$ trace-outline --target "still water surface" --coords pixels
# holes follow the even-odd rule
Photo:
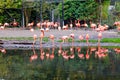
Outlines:
[[[7,52],[6,54],[0,53],[0,79],[9,80],[120,80],[120,53],[118,52],[117,51],[117,47],[116,49],[110,48],[103,48],[99,49],[96,47],[66,47],[62,48],[52,48],[36,50],[20,50],[16,49],[12,50],[6,50]]]

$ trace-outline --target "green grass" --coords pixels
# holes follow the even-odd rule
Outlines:
[[[29,41],[33,41],[33,37],[0,37],[0,40],[14,40],[21,41],[28,40]],[[49,40],[49,38],[48,37],[44,37],[43,40],[44,42],[48,42]],[[37,40],[39,40],[38,38]]]
[[[31,37],[0,37],[0,40],[16,40],[20,41],[24,40],[28,40],[32,41],[34,39]]]
[[[11,40],[24,41],[24,40],[33,41],[33,37],[0,37],[0,40]],[[103,40],[102,38],[100,42],[103,43],[120,43],[120,38],[103,38]],[[51,40],[47,37],[44,37],[43,40],[45,42],[47,42]],[[99,41],[97,40],[89,40],[89,42],[93,43],[97,43]],[[74,42],[86,42],[86,40],[74,40]],[[68,42],[72,42],[72,41],[71,37],[69,40],[68,38]],[[58,42],[62,42],[62,40],[55,40]],[[38,38],[37,40],[39,40]]]
[[[101,40],[101,42],[110,43],[120,43],[120,38],[105,38]]]
[[[120,43],[120,38],[104,38],[100,40],[101,43]],[[97,43],[98,41],[99,40],[89,40],[89,42],[93,43]],[[86,40],[75,40],[75,42],[86,42]],[[72,39],[68,39],[68,42],[72,42]],[[58,40],[58,42],[62,42],[62,40]]]

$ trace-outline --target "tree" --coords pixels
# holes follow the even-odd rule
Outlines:
[[[2,23],[6,22],[10,22],[10,21],[14,19],[12,18],[17,18],[19,22],[20,20],[20,16],[22,15],[19,14],[21,10],[22,9],[20,9],[22,4],[21,1],[22,0],[1,0],[0,3],[0,22],[4,22]]]
[[[77,19],[84,20],[97,19],[98,16],[96,12],[98,4],[94,3],[96,2],[91,0],[87,1],[80,1],[76,0],[78,1],[65,0],[64,3],[64,20]],[[61,14],[62,10],[62,5],[61,3],[58,7],[58,9],[60,13],[61,17],[62,16],[62,12]]]
[[[115,4],[115,8],[113,12],[113,13],[116,18],[116,20],[120,20],[119,17],[120,19],[120,5],[119,7],[120,3],[119,1],[116,1]]]
[[[100,12],[100,7],[98,6],[102,5],[101,11],[102,9],[101,13],[102,11],[102,16],[101,14],[102,19],[107,19],[108,13],[108,7],[110,4],[110,0],[102,0],[101,1],[101,5],[99,1],[101,0],[87,0],[86,2],[86,0],[80,1],[76,0],[78,1],[69,0],[65,0],[64,3],[64,20],[75,19],[90,20],[94,20],[95,21],[99,20]],[[61,14],[62,10],[62,5],[61,3],[58,7],[58,9],[62,17],[62,12]]]
[[[9,9],[14,8],[21,8],[22,2],[21,4],[21,0],[1,0],[0,3],[0,12],[4,10],[4,9],[8,9],[11,8]]]
[[[98,10],[97,10],[99,17],[99,21],[101,24],[102,20],[104,20],[108,19],[108,8],[110,5],[110,0],[94,0],[98,5]]]

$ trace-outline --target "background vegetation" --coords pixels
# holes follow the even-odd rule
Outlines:
[[[22,10],[24,10],[25,24],[26,26],[29,22],[33,22],[34,21],[36,23],[40,21],[41,20],[40,17],[43,20],[47,20],[52,21],[52,11],[54,11],[54,19],[55,21],[62,20],[62,2],[59,0],[54,0],[50,2],[46,0],[42,0],[32,1],[32,0],[28,2],[25,0],[1,0],[0,3],[0,23],[11,22],[15,19],[21,24],[22,24]],[[101,0],[101,3],[100,0],[81,0],[83,1],[75,0],[77,1],[71,0],[64,0],[64,18],[65,22],[70,22],[72,19],[72,21],[80,19],[81,20],[88,20],[86,21],[92,20],[94,22],[99,22],[101,17],[102,21],[102,23],[105,23],[109,25],[113,25],[110,23],[114,23],[114,21],[118,21],[120,16],[120,8],[119,6],[120,2],[118,1],[115,2],[115,4],[110,0]],[[108,8],[108,6],[109,8],[110,4],[115,5],[115,6],[109,13]],[[40,15],[40,13],[42,13],[42,17]]]

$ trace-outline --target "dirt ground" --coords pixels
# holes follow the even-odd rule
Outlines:
[[[72,32],[75,36],[75,39],[79,39],[79,35],[82,35],[85,39],[86,34],[89,34],[91,40],[92,39],[98,39],[98,33],[100,33],[93,30],[84,30],[78,29],[80,30],[60,30],[62,31],[55,30],[51,30],[47,32],[45,30],[45,36],[47,37],[51,36],[49,35],[52,34],[54,35],[56,40],[60,39],[62,36],[69,36]],[[4,30],[0,30],[0,38],[7,37],[33,37],[34,33],[35,34],[39,37],[41,33],[40,30],[34,30],[34,32],[29,31],[31,30],[17,29],[6,29]],[[120,34],[118,34],[118,31],[114,29],[115,30],[109,30],[102,32],[102,38],[120,38]],[[11,41],[5,41],[5,43],[1,45],[6,48],[32,48],[32,45],[30,44],[26,45],[22,44],[11,44],[10,45]],[[113,43],[101,43],[102,46],[120,46],[120,45],[118,42],[117,44]],[[44,43],[43,46],[46,47],[50,47],[52,46],[51,42],[46,42],[48,43]],[[86,46],[86,43],[81,43],[77,44],[79,43],[74,43],[75,46]],[[58,47],[59,47],[60,43],[56,42],[55,41],[55,46]],[[71,44],[69,43],[65,43],[64,46],[71,46]],[[94,44],[94,43],[89,44],[92,46],[97,46],[97,43]],[[36,47],[39,48],[39,44],[36,44]],[[33,42],[28,42],[31,43]],[[28,43],[27,41],[26,43]]]
[[[45,36],[47,37],[51,34],[53,34],[56,38],[56,39],[61,37],[64,36],[69,36],[72,32],[75,36],[75,38],[76,40],[79,36],[80,35],[86,36],[84,35],[89,34],[91,40],[92,39],[97,39],[97,36],[99,32],[97,32],[93,30],[84,30],[78,29],[80,30],[60,30],[62,31],[55,30],[51,30],[47,32],[45,30]],[[31,30],[17,29],[6,29],[4,30],[0,30],[0,37],[33,37],[34,33],[35,34],[39,36],[41,32],[39,31],[41,30],[36,30],[33,32],[29,31]],[[120,39],[120,33],[119,35],[117,30],[109,30],[107,31],[102,32],[102,38],[115,38],[119,37]]]

